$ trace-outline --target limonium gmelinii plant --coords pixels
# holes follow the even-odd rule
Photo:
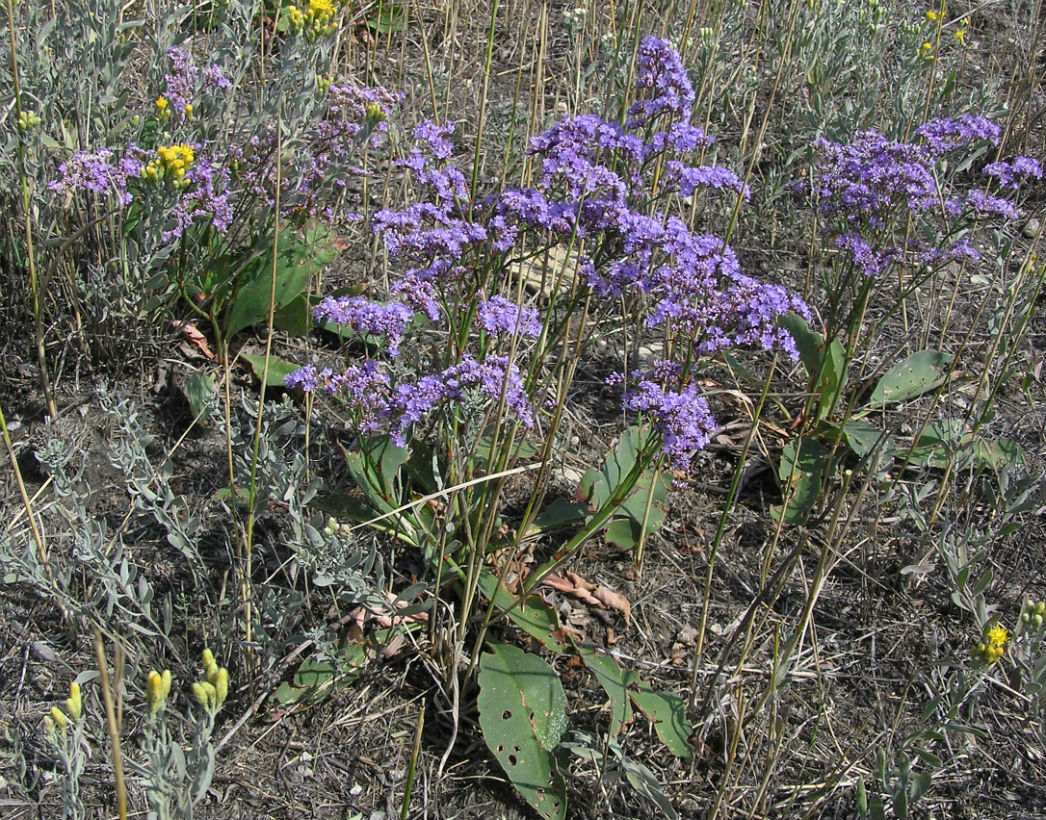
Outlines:
[[[455,163],[454,124],[426,121],[415,129],[416,148],[397,162],[423,196],[405,208],[378,211],[372,222],[398,272],[387,300],[330,296],[315,308],[316,318],[355,331],[348,365],[309,364],[286,377],[286,386],[330,395],[342,404],[358,437],[356,446],[390,504],[399,506],[403,530],[434,538],[441,548],[426,552],[459,561],[488,551],[493,534],[505,532],[498,505],[499,478],[516,466],[522,453],[538,453],[541,470],[530,503],[502,546],[518,547],[539,511],[557,449],[564,446],[563,423],[578,365],[599,340],[619,364],[604,388],[642,429],[640,452],[602,508],[588,511],[587,524],[528,583],[528,587],[607,523],[611,511],[631,493],[645,470],[666,465],[686,471],[717,427],[696,381],[709,356],[727,348],[749,347],[795,355],[793,340],[776,322],[788,310],[808,315],[804,303],[785,289],[744,274],[733,250],[716,236],[693,232],[686,221],[697,189],[747,199],[747,189],[730,169],[699,163],[713,139],[691,123],[694,92],[679,57],[667,41],[649,37],[640,43],[635,97],[618,123],[588,113],[563,119],[532,140],[526,153],[535,167],[533,186],[477,193]],[[440,472],[429,483],[440,488],[460,488],[439,534],[409,505],[409,492],[393,498],[387,469],[390,448],[425,452],[425,469]],[[522,269],[555,259],[538,294],[526,291]],[[643,360],[627,353],[641,337],[659,339],[657,356]],[[527,437],[541,444],[525,450]]]

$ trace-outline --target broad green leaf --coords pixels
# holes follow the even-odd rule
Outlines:
[[[480,570],[479,586],[480,590],[486,600],[492,601],[498,611],[507,613],[506,617],[528,635],[543,644],[547,649],[560,654],[567,652],[570,648],[555,611],[542,597],[536,594],[529,594],[525,600],[517,604],[518,598],[506,589],[491,570],[484,568]]]
[[[647,514],[646,534],[654,533],[664,521],[664,511],[660,504],[667,497],[670,486],[670,478],[666,472],[651,467],[641,473],[634,487],[619,504],[615,513],[618,521],[612,522],[606,533],[607,540],[624,549],[632,549],[638,542],[641,522]],[[616,447],[609,452],[601,469],[590,468],[582,478],[577,496],[596,511],[610,502],[616,489],[627,480],[648,440],[649,434],[633,426],[623,432]],[[647,512],[648,498],[651,491],[653,495]]]
[[[584,521],[590,510],[586,503],[559,498],[544,507],[531,524],[527,534],[532,535],[554,530]]]
[[[671,802],[664,792],[659,781],[650,769],[643,764],[626,756],[622,755],[620,760],[622,768],[629,782],[636,791],[657,805],[661,813],[660,816],[669,820],[677,820],[678,814]]]
[[[879,381],[869,401],[870,407],[878,409],[884,407],[888,404],[900,402],[917,397],[938,387],[946,381],[951,368],[952,356],[937,350],[923,350],[912,355],[890,368]]]
[[[183,392],[190,406],[194,421],[206,428],[211,408],[211,403],[217,392],[214,375],[210,374],[196,373],[187,379]]]
[[[823,475],[830,465],[831,453],[816,438],[804,437],[797,440],[793,439],[784,446],[778,473],[782,483],[783,505],[772,508],[772,515],[790,524],[801,523],[817,502]]]
[[[623,670],[613,657],[599,652],[592,648],[578,645],[576,650],[587,667],[592,671],[610,699],[611,718],[610,723],[610,736],[615,739],[625,724],[630,723],[633,717],[628,688],[639,680],[635,672]]]
[[[486,743],[522,797],[546,820],[564,820],[567,806],[566,784],[554,753],[569,722],[565,713],[566,697],[559,679],[554,670],[542,659],[510,645],[490,643],[480,658],[478,680],[480,691],[478,698],[479,723]]]
[[[270,356],[268,371],[266,375],[266,387],[282,387],[284,377],[298,369],[300,365]],[[241,353],[240,358],[244,359],[250,365],[255,376],[260,381],[264,371],[265,355],[254,355]]]
[[[305,290],[311,277],[319,273],[339,255],[328,229],[313,226],[301,236],[281,234],[274,272],[272,249],[267,250],[249,263],[242,277],[242,284],[232,297],[232,306],[226,322],[226,334],[231,335],[266,318],[270,308],[270,297],[274,296],[273,308],[288,305]],[[273,277],[275,271],[275,291],[273,294]]]
[[[629,693],[634,704],[652,723],[661,741],[672,754],[688,759],[693,755],[689,742],[693,729],[685,714],[686,708],[682,699],[671,693],[664,693],[653,690],[647,683],[640,681],[636,689]]]

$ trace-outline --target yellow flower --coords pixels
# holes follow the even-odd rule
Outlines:
[[[169,106],[169,101],[161,94],[157,99],[155,103],[158,115],[162,118],[168,117],[170,113]]]
[[[66,716],[56,705],[50,708],[50,716],[58,730],[63,733],[66,731],[68,724],[68,720]]]
[[[1002,647],[1010,640],[1010,636],[1008,630],[1000,624],[996,624],[989,629],[986,639],[990,645]]]
[[[82,714],[82,706],[81,689],[78,683],[74,682],[70,684],[70,695],[65,704],[67,710],[74,721],[79,720]]]
[[[933,10],[929,10],[925,13],[925,17],[928,21],[933,22],[937,20],[939,16],[938,12]]]
[[[216,699],[216,691],[214,686],[206,681],[196,682],[192,684],[192,692],[198,703],[204,708],[212,712],[216,711],[215,703]]]
[[[918,54],[919,58],[926,60],[932,59],[933,45],[929,42],[925,42],[918,48]]]
[[[150,716],[154,716],[165,707],[166,701],[170,691],[172,679],[170,670],[166,670],[161,674],[154,670],[148,674],[146,690],[146,700]]]
[[[953,37],[959,44],[964,46],[966,45],[967,23],[964,21],[956,30],[953,35]]]

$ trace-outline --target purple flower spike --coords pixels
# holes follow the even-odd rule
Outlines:
[[[494,296],[479,305],[478,316],[480,324],[488,333],[518,335],[536,338],[540,335],[542,326],[537,309],[521,307],[500,296]]]
[[[1024,156],[1018,156],[1012,160],[992,163],[984,167],[984,173],[997,178],[1001,186],[1018,190],[1023,183],[1030,179],[1041,180],[1043,176],[1043,170],[1041,164],[1035,159]]]
[[[629,128],[642,128],[660,114],[666,113],[684,122],[689,122],[696,97],[691,83],[679,55],[667,40],[647,36],[641,41],[638,53],[638,68],[636,87],[640,94],[649,91],[649,98],[637,100],[628,109]]]
[[[649,414],[662,438],[662,451],[677,469],[688,469],[695,453],[703,449],[718,429],[706,401],[698,392],[696,385],[688,385],[680,391],[667,391],[659,384],[649,379],[641,379],[636,390],[626,392],[622,403],[625,409],[634,412]]]
[[[998,145],[1001,134],[1001,129],[985,117],[965,114],[955,118],[940,118],[929,121],[918,128],[916,134],[922,138],[929,152],[935,157],[980,140],[990,141],[993,145]]]
[[[385,335],[388,355],[398,356],[399,346],[405,331],[413,316],[413,311],[405,305],[398,303],[380,304],[361,297],[327,297],[314,308],[314,316],[319,320],[327,320],[352,329],[361,334]]]

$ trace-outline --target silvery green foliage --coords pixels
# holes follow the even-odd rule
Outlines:
[[[154,606],[155,592],[153,585],[127,552],[122,529],[114,530],[102,516],[92,514],[87,508],[88,496],[104,488],[91,485],[85,460],[76,465],[78,450],[57,436],[43,444],[35,453],[42,468],[51,476],[61,517],[68,522],[71,535],[71,561],[56,560],[43,567],[34,546],[27,542],[21,551],[10,549],[10,544],[0,544],[0,554],[6,567],[5,582],[27,582],[47,597],[52,598],[69,614],[80,616],[110,632],[134,634],[166,643],[172,625],[172,612],[169,600],[164,599],[157,610]],[[119,438],[115,438],[109,455],[114,464],[118,464]]]
[[[155,442],[155,437],[144,430],[139,410],[131,399],[115,397],[104,385],[97,392],[102,411],[109,417],[114,429],[110,442],[109,461],[126,477],[128,493],[135,507],[149,513],[164,530],[168,543],[180,552],[195,576],[203,569],[203,561],[197,544],[205,525],[202,515],[193,511],[184,496],[175,493],[170,486],[173,466],[169,458],[164,457],[155,465],[147,450]]]
[[[385,558],[379,550],[376,540],[359,541],[346,528],[331,529],[308,507],[321,489],[320,479],[308,477],[305,450],[305,429],[288,395],[278,402],[267,402],[263,411],[254,484],[257,511],[269,508],[278,512],[280,543],[293,551],[297,567],[307,573],[312,586],[327,588],[343,606],[365,605],[378,609],[389,605],[385,593]],[[270,584],[261,590],[263,629],[273,638],[293,632],[292,624],[299,621],[304,599],[294,590],[277,590]],[[233,423],[232,436],[235,469],[239,487],[250,485],[252,452],[258,409],[257,403],[245,396],[241,400],[239,419]]]

